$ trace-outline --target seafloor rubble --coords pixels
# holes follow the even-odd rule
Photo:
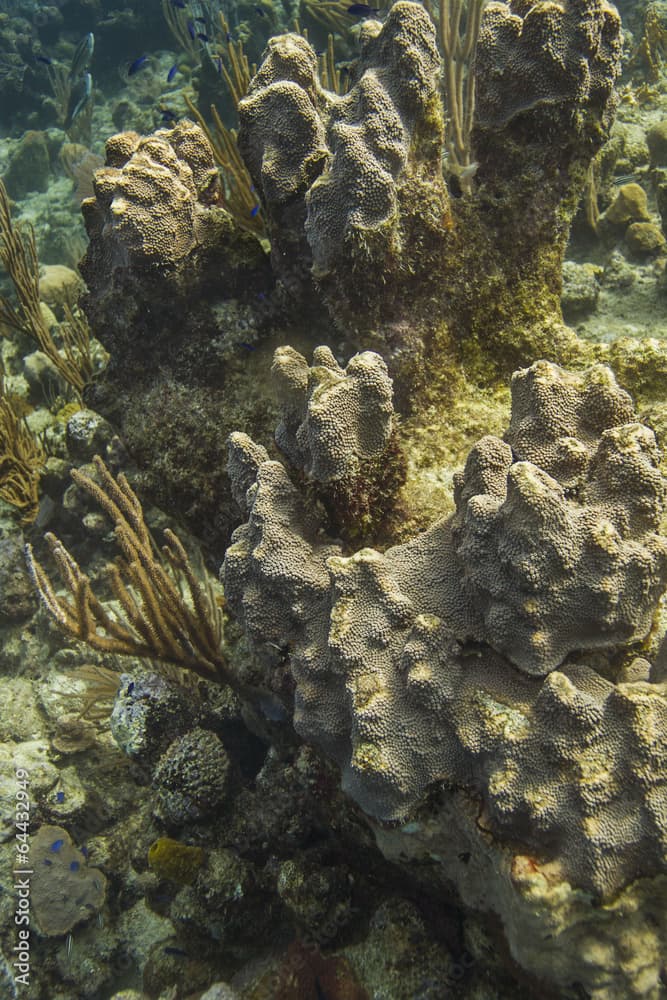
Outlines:
[[[31,538],[37,552],[42,521],[59,533],[99,589],[112,548],[108,521],[67,473],[73,463],[94,477],[96,452],[144,496],[151,530],[175,526],[148,498],[184,521],[222,572],[224,599],[211,579],[204,585],[222,658],[240,680],[233,690],[157,665],[100,654],[65,647],[38,616],[15,534],[0,550],[9,721],[3,722],[3,760],[28,764],[34,777],[34,856],[54,854],[66,895],[85,882],[90,916],[108,922],[104,932],[38,886],[41,967],[35,977],[34,998],[104,995],[166,997],[277,998],[311,996],[437,1000],[446,992],[466,997],[662,997],[667,980],[667,673],[665,464],[659,448],[667,433],[666,341],[585,337],[598,300],[633,274],[659,266],[664,246],[642,188],[630,178],[613,190],[615,165],[635,156],[629,135],[606,144],[612,126],[621,61],[620,20],[605,2],[487,6],[479,35],[472,189],[442,170],[444,125],[435,30],[423,7],[400,0],[383,21],[365,20],[348,93],[327,90],[313,49],[301,35],[274,36],[240,106],[240,145],[257,191],[271,251],[228,215],[211,145],[190,120],[148,135],[126,130],[111,138],[83,210],[90,243],[80,269],[88,286],[82,305],[110,360],[84,393],[90,409],[66,414],[43,486],[57,501],[43,508]],[[613,247],[602,287],[595,265],[567,265],[563,304],[581,336],[562,322],[560,298],[566,240],[584,189],[599,246]],[[648,144],[657,193],[667,158],[657,125]],[[11,787],[2,783],[3,837],[10,836]],[[36,672],[51,657],[53,669],[34,682],[20,676],[24,662]],[[9,899],[2,905],[3,946],[11,944]],[[101,603],[119,615],[118,588]],[[591,201],[604,193],[607,209],[596,218]]]

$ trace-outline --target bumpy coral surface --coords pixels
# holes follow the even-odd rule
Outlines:
[[[552,117],[568,115],[579,130],[599,111],[604,122],[614,111],[614,98],[610,84],[617,74],[621,49],[620,18],[615,8],[604,2],[591,4],[582,0],[527,5],[515,2],[506,3],[493,1],[485,7],[476,58],[476,120],[481,127],[501,127],[517,116],[538,108]]]
[[[490,436],[477,443],[457,484],[457,515],[454,522],[454,539],[469,599],[481,613],[484,625],[473,631],[527,673],[546,674],[574,650],[611,646],[643,638],[650,629],[656,605],[667,579],[667,541],[657,535],[666,486],[657,466],[659,458],[653,431],[634,421],[631,400],[616,384],[609,369],[599,365],[575,377],[545,362],[515,374],[512,383],[512,422],[504,443]]]
[[[621,650],[624,643],[645,636],[667,580],[667,542],[655,533],[665,493],[652,432],[634,421],[631,401],[601,366],[575,377],[545,362],[515,375],[509,442],[487,437],[474,449],[457,487],[457,513],[410,542],[383,553],[366,548],[350,556],[326,538],[317,512],[309,507],[279,463],[266,461],[237,435],[231,454],[232,473],[242,455],[245,482],[254,461],[257,475],[246,496],[248,522],[236,532],[223,566],[226,596],[254,642],[288,648],[295,687],[294,724],[301,735],[323,747],[341,765],[344,787],[370,815],[386,820],[405,819],[434,781],[474,788],[481,794],[489,828],[557,861],[563,878],[599,894],[611,893],[637,875],[663,870],[667,860],[667,805],[663,746],[667,716],[664,688],[647,679],[617,685],[566,654],[584,648]]]
[[[324,483],[358,473],[361,462],[381,455],[386,448],[392,428],[393,407],[392,398],[392,383],[383,360],[373,352],[364,352],[352,358],[344,370],[339,366],[329,348],[323,347],[316,349],[310,369],[303,356],[288,346],[275,351],[272,371],[283,418],[276,431],[276,442],[294,465],[303,469],[316,480]]]
[[[274,267],[284,274],[295,262],[286,253],[295,247],[320,279],[334,271],[345,281],[353,270],[382,261],[385,274],[406,268],[410,249],[400,206],[408,191],[419,205],[425,231],[432,223],[426,202],[439,199],[440,216],[445,212],[446,196],[439,168],[441,129],[438,92],[439,62],[433,22],[421,6],[400,0],[390,11],[383,25],[368,21],[362,28],[358,82],[344,97],[324,90],[319,83],[315,52],[300,36],[287,35],[271,39],[262,65],[238,109],[241,122],[239,144],[266,207],[274,253]]]
[[[185,120],[172,130],[161,130],[145,138],[133,133],[124,133],[110,139],[107,145],[107,160],[110,165],[97,171],[94,182],[95,200],[89,200],[84,208],[90,227],[103,229],[107,243],[107,251],[116,256],[119,265],[135,261],[166,264],[174,263],[192,251],[197,241],[197,208],[199,203],[214,200],[218,178],[209,144],[198,126]]]

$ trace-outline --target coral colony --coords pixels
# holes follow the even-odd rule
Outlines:
[[[662,69],[667,23],[653,4],[624,54],[619,12],[603,0],[532,3],[441,0],[440,5],[301,3],[295,25],[278,3],[226,5],[164,0],[163,48],[151,46],[141,11],[122,14],[137,36],[130,45],[114,11],[74,31],[57,5],[34,30],[54,41],[22,67],[27,1],[0,17],[9,52],[0,66],[0,92],[17,94],[16,121],[27,129],[36,79],[52,87],[51,120],[0,151],[1,366],[0,379],[0,689],[11,710],[1,729],[0,758],[22,786],[0,781],[3,840],[20,842],[15,923],[0,922],[0,993],[124,1000],[332,1000],[544,997],[661,1000],[667,989],[667,473],[666,241],[656,214],[667,213],[667,86]],[[86,235],[77,273],[39,268],[46,225],[29,227],[23,163],[38,164],[47,191],[55,152],[81,199]],[[113,44],[119,51],[113,85],[104,65]],[[645,330],[626,321],[649,303]]]

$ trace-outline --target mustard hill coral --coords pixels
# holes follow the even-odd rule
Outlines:
[[[556,861],[566,880],[605,896],[636,876],[665,870],[667,815],[662,747],[667,719],[664,691],[659,685],[615,685],[584,664],[567,661],[568,653],[585,648],[616,650],[646,634],[667,579],[667,542],[655,533],[665,498],[652,432],[633,420],[632,404],[603,367],[574,376],[544,362],[515,375],[509,442],[487,437],[475,448],[457,485],[457,513],[409,542],[380,553],[368,547],[348,557],[324,532],[322,522],[277,462],[267,461],[238,435],[230,455],[231,473],[242,456],[245,482],[253,462],[257,473],[246,495],[247,523],[236,531],[224,562],[225,595],[253,642],[288,648],[295,691],[294,724],[302,737],[321,746],[341,766],[344,789],[371,815],[385,821],[406,819],[435,780],[473,788],[481,795],[490,828]]]

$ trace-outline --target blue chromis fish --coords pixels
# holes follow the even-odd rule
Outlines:
[[[140,56],[131,63],[127,70],[128,77],[135,75],[138,72],[147,64],[148,60],[148,56],[144,54]]]
[[[171,0],[172,5],[177,8],[180,9],[185,9],[186,7],[186,3],[182,0]]]
[[[57,853],[63,846],[66,840],[62,839],[57,839],[51,844],[50,849],[53,853]]]
[[[72,81],[78,78],[89,67],[94,50],[95,39],[93,32],[89,32],[78,42],[71,61],[69,73],[69,79]]]
[[[259,203],[257,203],[251,208],[250,213],[249,212],[251,218],[255,218],[259,212],[260,211],[260,207]]]
[[[172,82],[175,76],[178,71],[178,64],[174,64],[169,70],[166,78],[168,83]]]
[[[65,132],[70,128],[78,116],[91,99],[92,91],[92,78],[90,73],[86,72],[75,81],[70,92],[64,124]]]
[[[369,17],[379,13],[379,8],[375,8],[363,3],[355,3],[347,7],[347,13],[359,17]]]
[[[35,56],[35,60],[40,63],[49,66],[53,65],[53,60],[46,56],[39,54]]]

